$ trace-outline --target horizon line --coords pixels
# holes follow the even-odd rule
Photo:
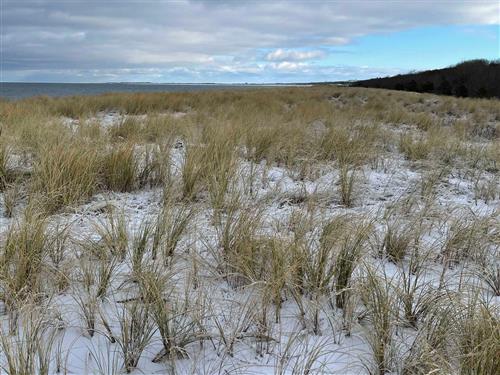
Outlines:
[[[161,82],[139,81],[116,81],[94,82],[68,82],[46,81],[0,81],[0,84],[11,83],[20,84],[140,84],[163,85],[297,85],[320,84],[326,84],[348,82],[353,82],[360,81],[360,78],[355,80],[331,81],[319,81],[297,82],[261,82],[257,83],[253,82],[186,82]]]

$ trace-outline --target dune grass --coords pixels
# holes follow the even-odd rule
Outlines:
[[[243,373],[256,364],[275,373],[323,373],[420,374],[439,373],[498,374],[498,338],[499,252],[500,105],[497,100],[467,99],[380,90],[319,85],[252,90],[186,93],[110,94],[95,96],[0,101],[0,187],[2,223],[9,223],[0,232],[0,297],[8,323],[0,331],[0,367],[11,373],[75,372],[72,362],[84,357],[87,372]],[[70,335],[75,345],[67,345],[61,336]]]

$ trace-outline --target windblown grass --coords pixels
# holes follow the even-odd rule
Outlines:
[[[0,234],[0,299],[9,323],[0,328],[1,366],[8,373],[99,372],[239,373],[257,364],[259,371],[309,373],[427,374],[432,373],[498,374],[498,311],[496,301],[500,292],[498,211],[500,156],[499,124],[500,108],[497,101],[438,97],[433,95],[321,85],[310,87],[191,93],[109,94],[91,97],[35,98],[18,101],[0,101],[0,171],[1,223],[8,223]]]

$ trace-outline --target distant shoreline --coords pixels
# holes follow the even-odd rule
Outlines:
[[[124,93],[157,92],[188,92],[214,90],[241,89],[283,87],[303,87],[312,86],[312,84],[273,84],[269,83],[265,84],[245,84],[185,83],[181,84],[171,83],[148,83],[144,82],[138,83],[133,82],[111,83],[64,83],[0,82],[0,98],[11,100],[17,100],[31,97],[42,96],[58,97],[82,95],[95,95],[120,92]]]
[[[106,84],[117,85],[161,85],[184,86],[205,86],[212,85],[219,86],[311,86],[317,84],[332,83],[330,82],[318,82],[296,83],[215,83],[209,82],[199,83],[185,82],[181,83],[165,82],[126,82],[128,81],[120,82],[26,82],[4,81],[0,81],[0,84],[25,84],[36,85],[40,84],[63,85],[102,85]]]

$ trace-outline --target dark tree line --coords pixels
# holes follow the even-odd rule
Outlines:
[[[447,68],[418,72],[390,77],[378,78],[354,82],[351,86],[378,88],[401,90],[419,92],[423,92],[462,97],[483,97],[485,98],[496,97],[500,98],[500,60],[493,61],[483,60],[469,60]]]

